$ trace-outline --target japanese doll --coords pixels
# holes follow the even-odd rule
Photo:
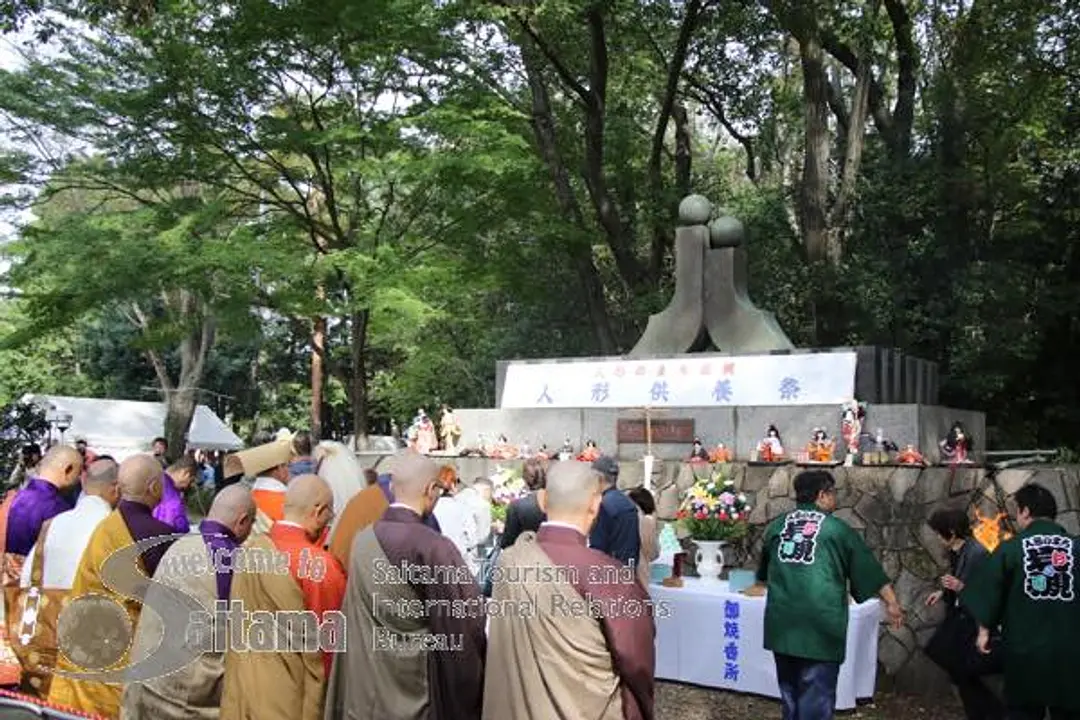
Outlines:
[[[841,435],[845,450],[845,466],[852,466],[859,453],[859,445],[866,413],[866,405],[855,400],[850,400],[842,406]]]
[[[807,444],[807,449],[808,461],[814,463],[831,463],[834,459],[835,442],[829,438],[824,428],[819,427],[814,429],[811,441]]]
[[[560,461],[564,461],[569,460],[574,457],[574,453],[573,446],[569,437],[566,437],[558,455]]]
[[[584,448],[577,456],[576,461],[592,463],[601,456],[601,452],[594,440],[588,439]]]
[[[691,453],[688,459],[690,463],[699,463],[710,462],[710,455],[704,448],[700,439],[695,438],[693,442]]]
[[[910,465],[925,466],[926,462],[921,453],[912,445],[908,444],[895,456],[895,463],[903,465]]]
[[[779,431],[775,425],[769,425],[764,439],[757,446],[758,460],[762,462],[778,462],[784,459],[784,451]]]
[[[413,425],[415,429],[415,442],[414,446],[417,452],[423,454],[427,454],[438,448],[438,442],[434,425],[424,409],[420,409],[417,416],[414,420]],[[414,434],[410,431],[410,438]]]
[[[452,453],[456,453],[458,449],[457,445],[460,440],[462,434],[462,430],[455,416],[453,409],[446,405],[443,405],[440,420],[440,433],[442,440],[442,449],[447,452]]]
[[[493,448],[489,451],[488,456],[493,459],[499,459],[503,460],[516,459],[518,456],[518,449],[510,444],[505,435],[499,435],[496,443]]]
[[[962,424],[957,420],[953,425],[945,439],[940,442],[942,461],[951,464],[968,464],[972,462],[969,456],[973,445],[972,439],[966,432]]]
[[[709,453],[709,461],[712,463],[730,463],[734,459],[732,451],[722,443],[718,443],[716,447]]]

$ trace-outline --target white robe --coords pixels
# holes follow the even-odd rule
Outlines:
[[[434,507],[433,513],[439,524],[441,534],[453,543],[474,575],[479,572],[479,561],[476,550],[480,540],[472,511],[467,501],[455,496],[441,496]]]
[[[95,528],[113,511],[110,505],[100,497],[83,493],[79,498],[74,509],[61,513],[53,518],[44,542],[44,560],[42,584],[45,589],[71,589],[78,566]],[[36,545],[26,558],[22,570],[20,585],[25,588],[30,586],[31,572],[36,551]]]

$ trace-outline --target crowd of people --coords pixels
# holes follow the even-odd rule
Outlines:
[[[53,446],[31,466],[0,508],[0,538],[7,613],[0,650],[0,684],[52,704],[102,718],[459,720],[533,718],[650,719],[654,717],[656,608],[650,600],[648,563],[657,557],[655,502],[646,489],[619,490],[619,462],[603,455],[590,462],[529,459],[523,469],[529,493],[509,506],[504,524],[491,520],[491,482],[481,478],[466,487],[455,469],[407,448],[393,457],[384,473],[363,469],[348,448],[298,433],[227,456],[207,516],[192,528],[183,494],[198,479],[199,463],[188,455],[169,462],[166,444],[118,462],[76,446]],[[1018,535],[987,556],[973,540],[964,512],[942,510],[929,521],[954,563],[926,604],[947,606],[946,619],[926,650],[956,682],[969,718],[1080,718],[1068,677],[1080,655],[1080,614],[1075,585],[1076,541],[1057,524],[1053,494],[1036,484],[1016,492]],[[887,576],[859,534],[835,515],[836,483],[827,470],[806,470],[795,478],[796,507],[767,525],[757,573],[766,597],[764,644],[774,654],[784,720],[831,719],[840,665],[844,662],[849,602],[881,597],[889,621],[899,629],[905,616]],[[1003,669],[1007,683],[1003,703],[980,678]],[[89,598],[94,604],[76,625],[56,614]],[[26,604],[45,592],[65,597],[51,606]],[[47,631],[12,631],[29,617]]]

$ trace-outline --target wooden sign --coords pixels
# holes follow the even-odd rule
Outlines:
[[[695,437],[695,423],[693,419],[651,419],[651,439],[653,444],[692,444]],[[617,423],[617,444],[647,444],[647,424],[645,419],[619,419]]]

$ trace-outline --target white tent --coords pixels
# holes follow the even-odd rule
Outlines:
[[[40,395],[25,395],[21,401],[33,403],[47,411],[68,413],[72,416],[71,425],[64,433],[65,440],[70,443],[78,437],[85,438],[90,449],[99,454],[109,454],[120,460],[130,455],[148,451],[154,438],[163,435],[166,410],[165,403]],[[242,448],[243,443],[216,414],[204,405],[198,405],[188,433],[188,448],[195,449],[230,451]]]

